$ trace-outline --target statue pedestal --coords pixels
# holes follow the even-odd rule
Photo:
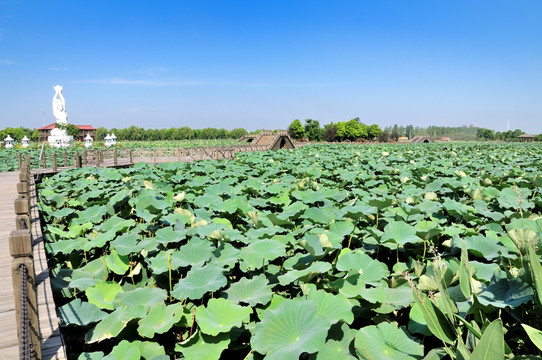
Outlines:
[[[63,129],[53,128],[49,137],[48,135],[48,141],[50,145],[51,146],[59,148],[72,146],[73,140],[73,136],[68,136],[66,130]]]

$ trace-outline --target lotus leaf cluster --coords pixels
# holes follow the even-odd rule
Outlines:
[[[236,159],[155,165],[143,164],[121,169],[87,168],[65,171],[39,183],[40,210],[57,309],[70,356],[81,359],[292,359],[464,359],[541,358],[542,335],[542,147],[537,144],[389,144],[383,145],[314,145],[292,150],[236,154]]]

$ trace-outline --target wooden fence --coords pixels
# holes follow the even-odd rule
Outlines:
[[[10,233],[9,240],[10,254],[12,258],[11,269],[19,345],[20,359],[41,359],[41,345],[38,306],[33,255],[33,242],[31,230],[30,197],[30,158],[28,154],[26,159],[21,165],[19,176],[19,183],[17,183],[18,198],[14,201],[16,229]]]

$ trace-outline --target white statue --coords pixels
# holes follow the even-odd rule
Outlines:
[[[53,112],[56,119],[56,123],[59,124],[67,125],[67,117],[65,100],[62,94],[63,87],[59,85],[54,86],[55,94],[52,102]]]
[[[55,94],[52,101],[53,113],[56,119],[56,123],[59,127],[52,128],[50,137],[48,135],[48,141],[50,145],[58,148],[63,147],[68,147],[72,145],[73,141],[73,136],[69,136],[65,128],[67,125],[67,116],[66,111],[65,100],[62,94],[63,87],[59,85],[55,85],[53,89],[55,90]]]

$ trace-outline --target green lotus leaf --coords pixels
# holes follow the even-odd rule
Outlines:
[[[198,330],[186,343],[177,343],[175,346],[175,351],[180,352],[184,355],[184,359],[189,360],[217,360],[221,358],[221,354],[229,345],[231,340],[229,334],[225,333],[221,333],[216,336],[211,336],[203,334]]]
[[[232,244],[221,242],[218,248],[213,251],[213,256],[209,263],[216,266],[226,268],[232,268],[239,260],[239,256],[240,250],[236,249]]]
[[[286,249],[284,244],[276,240],[266,239],[254,242],[243,248],[242,248],[239,256],[241,260],[242,269],[258,269],[269,263],[271,261],[281,256],[284,256]]]
[[[348,275],[343,278],[338,279],[334,281],[330,284],[333,289],[337,290],[348,298],[355,298],[361,295],[365,288],[365,283],[361,274],[354,274],[352,275]]]
[[[396,323],[391,323],[383,322],[376,326],[372,325],[361,328],[356,335],[355,340],[355,348],[357,356],[361,359],[367,360],[380,359],[409,360],[418,360],[422,358],[424,353],[423,346],[411,338],[403,327],[398,327]]]
[[[250,279],[244,278],[240,279],[238,282],[234,283],[225,291],[228,299],[236,303],[246,303],[253,307],[259,304],[266,304],[272,299],[272,291],[268,281],[265,275],[261,274]]]
[[[286,285],[291,283],[297,280],[306,281],[310,281],[310,279],[319,274],[328,272],[332,268],[330,264],[325,262],[314,261],[310,266],[305,269],[301,270],[290,270],[285,274],[278,277],[280,285]]]
[[[497,198],[500,207],[506,209],[518,209],[521,207],[524,211],[533,208],[534,204],[530,200],[532,193],[529,189],[524,188],[512,187],[502,189]]]
[[[211,258],[215,249],[212,245],[210,241],[197,238],[192,238],[184,245],[179,248],[179,250],[173,253],[170,260],[173,269],[177,269],[181,267],[193,266],[192,267],[200,266]]]
[[[129,258],[123,255],[119,255],[116,250],[111,250],[109,255],[104,256],[104,260],[108,268],[113,272],[119,275],[124,275],[129,268]]]
[[[416,228],[413,226],[407,223],[399,221],[395,221],[391,220],[384,228],[384,232],[380,240],[381,243],[392,243],[400,245],[404,245],[408,243],[416,243],[422,240],[416,235]]]
[[[129,310],[125,306],[117,309],[111,313],[106,317],[99,322],[95,327],[88,331],[85,335],[85,341],[88,343],[92,343],[115,337],[125,328],[127,324],[133,317]]]
[[[317,315],[325,316],[331,324],[333,324],[340,320],[341,320],[348,324],[352,323],[354,319],[354,314],[351,312],[354,305],[347,297],[341,294],[334,295],[322,290],[316,290],[314,291],[310,291],[307,295],[307,300],[314,301],[317,305]]]
[[[307,209],[303,215],[303,217],[316,224],[328,224],[332,222],[336,217],[335,210],[331,207],[319,208],[315,207],[311,207]]]
[[[177,243],[185,239],[186,237],[185,233],[180,231],[176,231],[173,227],[169,226],[160,229],[156,231],[154,240],[161,244],[166,245],[170,243]]]
[[[507,258],[511,257],[507,248],[499,243],[498,243],[496,239],[490,238],[483,236],[479,235],[477,236],[473,236],[467,237],[461,240],[458,246],[460,247],[465,246],[468,251],[477,257],[484,258],[488,260],[492,260],[500,257],[501,256]]]
[[[182,279],[175,285],[171,295],[182,301],[187,298],[192,299],[200,299],[206,292],[213,292],[218,290],[227,284],[227,280],[223,273],[223,269],[214,265],[208,265],[201,268],[194,268],[188,272],[186,277]]]
[[[110,359],[109,357],[113,355],[116,356],[112,359],[124,359],[123,354],[129,352],[131,348],[137,348],[141,357],[146,360],[152,360],[166,355],[165,350],[162,346],[157,343],[148,341],[137,341],[129,342],[123,339],[118,345],[113,348],[112,352],[108,355],[107,359]]]
[[[74,325],[84,326],[94,322],[100,321],[108,315],[107,313],[101,310],[95,305],[87,302],[83,302],[78,297],[70,302],[58,308],[57,311],[59,317],[61,321],[61,326]]]
[[[94,224],[98,224],[100,223],[107,212],[107,206],[103,205],[96,205],[88,207],[86,209],[80,212],[78,212],[78,218],[85,222],[90,222]]]
[[[379,305],[375,309],[376,312],[384,314],[392,312],[406,307],[413,302],[412,290],[408,284],[407,284],[394,288],[389,288],[386,286],[382,286],[373,288],[369,288],[363,291],[361,295],[363,299],[371,303]]]
[[[151,338],[156,334],[162,334],[170,330],[172,326],[180,320],[183,312],[183,307],[181,303],[177,303],[173,305],[166,305],[162,303],[158,303],[150,308],[150,310],[146,316],[139,321],[138,326],[138,333],[144,337]]]
[[[265,312],[262,321],[256,324],[254,334],[251,340],[252,348],[259,353],[266,355],[266,359],[272,360],[277,359],[287,360],[292,359],[298,359],[303,352],[312,353],[318,352],[323,348],[330,324],[326,317],[317,313],[317,304],[309,300],[284,300],[276,310],[269,310]]]
[[[209,300],[206,307],[202,305],[197,308],[196,315],[196,320],[203,334],[215,336],[219,334],[219,333],[228,332],[234,327],[241,327],[244,322],[249,322],[252,311],[251,308],[237,305],[231,300],[221,298],[213,299],[215,298]]]
[[[96,352],[85,352],[81,353],[77,359],[78,360],[103,360],[104,356],[104,353],[100,351]]]
[[[354,360],[358,359],[352,354],[350,349],[356,335],[357,331],[349,328],[346,324],[342,323],[340,329],[340,336],[334,336],[333,332],[334,328],[333,326],[330,330],[330,334],[328,337],[328,339],[323,347],[317,354],[316,359],[319,360],[337,359]]]
[[[118,304],[114,304],[115,301],[118,294],[124,292],[123,288],[118,283],[110,281],[102,281],[86,289],[85,293],[88,299],[88,302],[97,306],[102,309],[113,310]]]
[[[484,288],[482,292],[477,295],[478,301],[485,306],[491,305],[495,307],[502,308],[509,306],[513,308],[528,302],[533,298],[534,294],[533,288],[519,278],[515,278],[511,280],[504,278],[496,279],[498,278],[493,278],[490,284]]]
[[[151,306],[163,303],[167,296],[166,290],[158,288],[145,287],[143,288],[139,288],[120,293],[117,296],[121,304],[127,307],[135,318],[144,318]]]
[[[386,264],[372,258],[368,255],[360,251],[353,252],[348,249],[344,249],[340,254],[336,264],[337,271],[351,271],[359,273],[361,275],[360,279],[368,284],[375,284],[390,274]]]
[[[118,345],[116,345],[108,355],[104,357],[104,360],[141,360],[141,354],[140,350],[137,346],[133,346],[131,343],[126,340],[122,340]]]
[[[46,243],[45,245],[48,252],[54,255],[61,254],[69,255],[73,252],[78,250],[82,248],[83,244],[87,243],[87,239],[81,237],[73,239],[65,240],[59,240],[53,243]]]

